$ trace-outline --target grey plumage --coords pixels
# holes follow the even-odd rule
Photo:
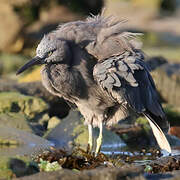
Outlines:
[[[143,53],[139,48],[135,39],[138,33],[125,32],[122,27],[123,21],[119,21],[112,17],[95,16],[89,18],[85,21],[70,22],[60,26],[54,31],[44,36],[37,48],[36,52],[37,56],[29,63],[21,68],[18,72],[19,74],[30,66],[37,64],[45,64],[42,71],[42,81],[44,85],[50,92],[67,100],[77,105],[80,111],[85,118],[86,124],[101,127],[102,123],[109,125],[116,123],[121,119],[127,116],[129,112],[133,111],[139,114],[148,117],[155,125],[156,130],[161,134],[159,130],[159,126],[164,129],[168,129],[168,125],[161,105],[158,101],[156,89],[152,78],[144,61],[144,57]],[[170,152],[170,147],[163,133],[161,137],[163,142],[158,141],[159,145]],[[159,136],[155,132],[156,139]]]

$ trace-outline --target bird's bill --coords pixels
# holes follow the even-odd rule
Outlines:
[[[17,75],[23,72],[27,69],[35,65],[42,64],[42,58],[38,57],[39,56],[35,56],[34,58],[29,61],[18,70],[16,74]]]

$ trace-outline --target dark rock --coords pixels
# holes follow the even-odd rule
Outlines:
[[[150,70],[151,71],[152,71],[164,64],[168,63],[168,62],[165,58],[160,56],[155,56],[157,57],[152,57],[148,58],[146,62]]]
[[[178,6],[177,5],[178,1],[174,0],[169,1],[167,0],[162,0],[160,6],[160,11],[162,15],[167,15],[165,16],[170,15],[176,14],[175,13]]]
[[[163,99],[170,104],[174,105],[175,106],[180,106],[180,100],[179,102],[180,96],[180,64],[173,64],[167,63],[155,69],[152,73],[154,79],[158,90]]]
[[[21,177],[21,176],[33,174],[39,172],[39,170],[36,163],[31,160],[30,158],[26,157],[20,157],[20,156],[12,158],[13,157],[9,157],[1,156],[0,161],[0,179],[12,179],[14,177]]]
[[[19,179],[32,180],[39,180],[43,179],[50,180],[55,179],[72,180],[70,179],[77,180],[102,180],[106,179],[108,180],[127,179],[138,179],[144,180],[144,178],[142,174],[143,170],[143,168],[141,167],[134,167],[128,166],[130,167],[120,168],[98,168],[94,170],[86,170],[81,172],[77,172],[70,170],[65,169],[47,173],[48,172],[43,172],[39,173],[26,177],[19,178]]]
[[[80,0],[78,4],[77,4],[75,0],[62,0],[61,2],[66,5],[71,9],[79,13],[80,11],[83,14],[89,15],[90,14],[94,14],[94,15],[98,14],[101,10],[104,4],[104,0],[90,0],[92,1],[86,0]]]
[[[8,164],[9,165],[9,169],[11,169],[11,170],[16,177],[21,177],[27,175],[29,175],[39,172],[39,168],[38,170],[37,166],[30,164],[28,166],[27,162],[24,162],[23,160],[15,158],[11,158]]]
[[[168,63],[168,62],[165,58],[161,57],[154,57],[150,58],[146,61],[148,66],[151,71],[151,73],[155,82],[157,88],[163,101],[175,106],[180,106],[180,100],[179,102],[180,96],[180,64],[176,63]]]
[[[150,174],[148,173],[144,175],[145,177],[145,179],[150,180],[164,180],[171,179],[172,180],[173,176],[171,173],[167,173],[161,174],[163,173],[155,174]]]
[[[180,64],[178,63],[174,64],[167,64],[162,66],[162,69],[166,72],[169,77],[171,77],[177,75],[178,80],[179,79],[180,71]]]
[[[24,161],[17,159],[11,159],[9,163],[9,168],[13,171],[14,175],[15,173],[17,177],[24,176],[26,173],[26,163]]]
[[[157,142],[156,141],[149,133],[150,129],[149,128],[148,132],[145,130],[142,124],[137,124],[138,123],[134,124],[127,124],[117,125],[114,127],[110,128],[111,130],[121,137],[121,139],[129,146],[127,147],[137,148],[146,147],[153,145]],[[147,126],[149,126],[148,122],[147,121]],[[138,143],[138,147],[137,146]]]
[[[166,116],[170,123],[170,126],[180,126],[180,107],[170,105],[166,104],[164,106],[164,111],[165,109]]]
[[[40,122],[31,122],[29,123],[31,128],[32,128],[34,134],[38,135],[39,136],[43,136],[46,130],[46,128],[42,125],[38,123]]]
[[[180,139],[177,137],[173,135],[167,134],[166,135],[166,136],[172,148],[175,147],[180,147]]]

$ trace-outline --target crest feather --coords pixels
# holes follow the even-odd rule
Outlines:
[[[128,20],[119,20],[114,16],[103,17],[104,12],[103,10],[103,13],[96,16],[95,15],[91,15],[91,16],[87,18],[87,22],[92,23],[98,24],[100,26],[100,30],[97,35],[97,40],[96,38],[97,43],[101,44],[107,39],[113,37],[115,41],[119,42],[119,44],[125,49],[140,48],[142,45],[143,44],[137,41],[137,36],[140,36],[144,34],[140,33],[127,32],[123,26],[127,21]],[[139,44],[141,45],[138,45]]]

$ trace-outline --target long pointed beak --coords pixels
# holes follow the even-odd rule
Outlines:
[[[34,58],[29,61],[24,65],[17,71],[16,75],[18,75],[23,72],[27,69],[35,65],[42,64],[42,58],[41,58],[37,56],[34,57]]]

